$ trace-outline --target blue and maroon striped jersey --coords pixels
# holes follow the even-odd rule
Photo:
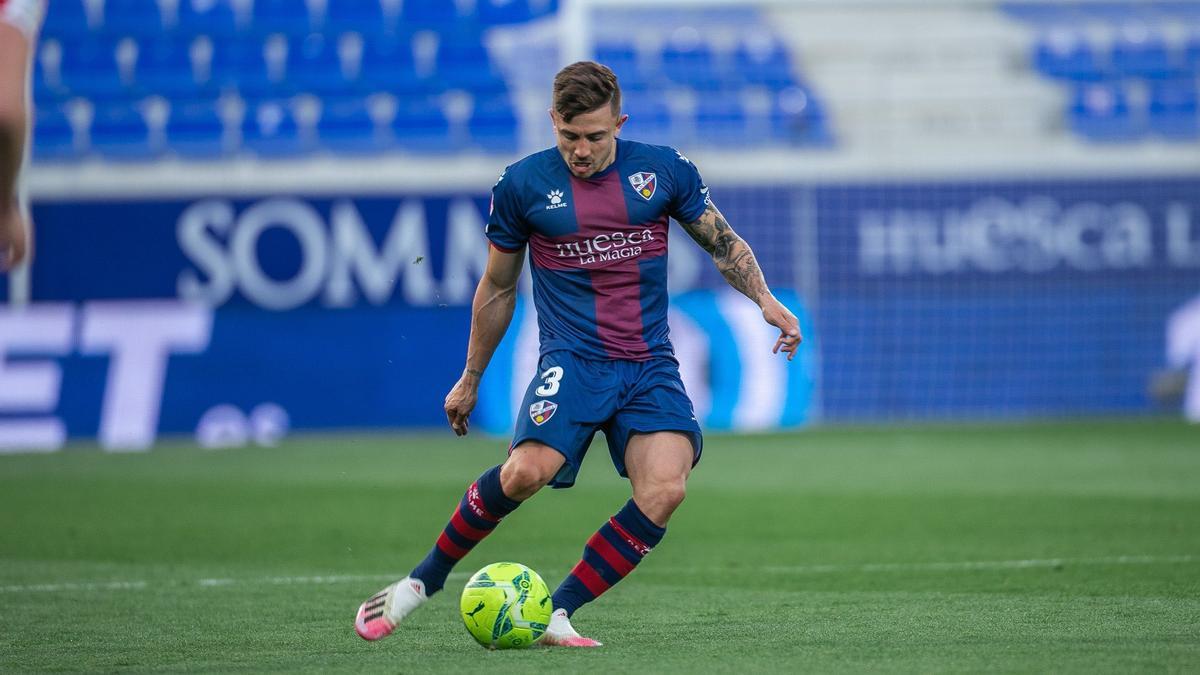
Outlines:
[[[672,148],[618,139],[615,162],[603,171],[585,179],[574,177],[555,147],[535,153],[509,166],[493,189],[491,214],[485,231],[494,247],[512,253],[528,245],[542,354],[566,349],[586,358],[640,360],[673,353],[667,325],[667,241],[669,218],[692,223],[705,211],[709,193],[693,163]]]

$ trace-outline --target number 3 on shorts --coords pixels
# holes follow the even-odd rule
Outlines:
[[[537,395],[547,397],[555,395],[559,389],[559,384],[564,372],[562,367],[558,366],[553,366],[542,373],[540,377],[543,381],[543,385],[534,391]]]

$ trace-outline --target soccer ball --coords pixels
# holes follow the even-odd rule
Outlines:
[[[545,631],[553,609],[549,592],[545,583],[537,573],[522,564],[509,562],[500,562],[487,565],[470,578],[463,591],[460,604],[461,614],[467,630],[482,646],[492,649],[526,648],[537,640]]]

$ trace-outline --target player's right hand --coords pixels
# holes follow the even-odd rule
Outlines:
[[[445,398],[444,407],[450,427],[457,436],[465,436],[469,430],[469,416],[476,404],[477,398],[478,377],[464,373]]]
[[[26,256],[28,245],[28,240],[23,218],[19,208],[14,204],[9,208],[0,210],[0,270],[9,270],[20,264]]]

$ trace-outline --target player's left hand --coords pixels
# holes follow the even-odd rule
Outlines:
[[[777,354],[781,351],[786,354],[789,361],[793,359],[803,339],[797,318],[781,303],[776,298],[772,297],[762,304],[762,313],[765,321],[780,330],[780,335],[777,339],[772,352]]]

